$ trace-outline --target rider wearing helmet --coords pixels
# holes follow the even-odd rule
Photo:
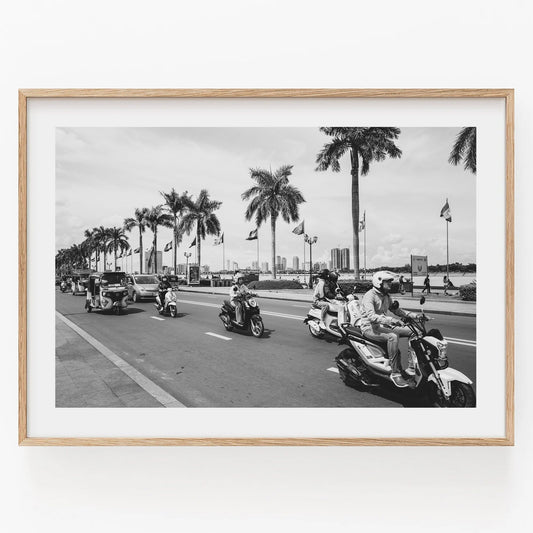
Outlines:
[[[244,318],[243,305],[240,297],[251,292],[249,290],[244,283],[244,276],[241,272],[234,275],[234,282],[230,289],[230,302],[233,307],[235,307],[236,313],[236,322],[243,326]]]
[[[172,287],[171,286],[170,281],[169,283],[168,278],[165,274],[161,280],[158,286],[158,290],[159,300],[160,305],[163,306],[165,305],[165,294],[168,288]]]
[[[318,276],[318,281],[314,291],[314,305],[321,309],[321,320],[319,325],[322,329],[326,328],[324,321],[329,310],[338,311],[338,307],[333,303],[336,297],[338,274],[334,272],[331,272],[327,269],[323,269]]]
[[[372,278],[373,288],[366,292],[362,301],[362,309],[363,317],[361,321],[361,330],[364,336],[370,340],[387,341],[387,352],[390,360],[391,372],[391,379],[397,387],[406,387],[410,385],[402,375],[401,361],[399,349],[399,337],[410,337],[410,329],[402,325],[401,321],[386,314],[389,310],[399,317],[418,317],[417,313],[410,313],[398,308],[391,308],[392,300],[389,294],[394,276],[391,272],[383,271],[377,271]]]

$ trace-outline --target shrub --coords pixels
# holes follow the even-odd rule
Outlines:
[[[264,280],[262,281],[254,281],[250,282],[247,286],[253,290],[266,290],[289,289],[302,289],[302,285],[298,281],[288,280]]]
[[[469,283],[471,284],[464,285],[459,288],[459,293],[462,300],[471,301],[476,301],[476,283]]]

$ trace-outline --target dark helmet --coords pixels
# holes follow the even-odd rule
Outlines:
[[[329,280],[334,281],[332,282],[337,282],[339,277],[337,272],[331,272],[329,275]]]
[[[168,281],[168,278],[165,274],[162,278],[162,281]]]
[[[330,272],[328,268],[321,270],[317,277],[320,279],[326,280],[330,274]]]

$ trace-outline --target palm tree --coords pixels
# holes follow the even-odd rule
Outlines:
[[[256,227],[260,227],[270,216],[272,236],[272,278],[276,279],[276,222],[280,215],[286,223],[299,221],[299,204],[305,202],[303,196],[297,188],[289,184],[289,177],[292,173],[293,165],[284,165],[274,172],[262,169],[250,169],[250,177],[257,183],[240,196],[245,201],[251,199],[245,214],[246,220],[251,220],[255,214]]]
[[[325,171],[330,169],[334,172],[340,172],[340,159],[344,154],[349,153],[351,166],[352,188],[352,216],[353,236],[354,270],[355,278],[359,279],[359,225],[360,221],[359,198],[359,174],[367,175],[370,168],[370,163],[377,161],[383,161],[387,156],[393,158],[400,158],[402,154],[401,150],[394,144],[400,133],[400,129],[392,127],[385,128],[339,127],[323,127],[319,130],[333,139],[326,144],[316,158],[317,171]]]
[[[180,195],[173,189],[168,193],[160,193],[163,197],[165,201],[165,207],[167,208],[173,219],[173,259],[174,273],[177,274],[177,249],[182,239],[182,234],[179,230],[180,219],[184,214],[192,202],[191,198],[186,191]]]
[[[201,241],[208,235],[214,235],[219,236],[221,226],[218,218],[214,212],[222,205],[222,202],[209,199],[209,194],[206,189],[202,189],[196,200],[190,199],[186,214],[182,218],[180,228],[180,232],[190,233],[194,226],[196,226],[196,235],[197,257],[198,266],[201,267]]]
[[[124,221],[124,229],[127,231],[131,231],[134,227],[138,227],[139,231],[139,242],[140,264],[140,274],[144,273],[143,272],[143,243],[142,238],[146,228],[146,217],[149,210],[148,208],[136,208],[135,210],[134,217],[126,218]]]
[[[152,252],[154,255],[154,272],[158,273],[157,256],[157,235],[158,227],[161,226],[171,228],[173,227],[173,221],[171,216],[163,211],[163,207],[159,205],[148,210],[145,216],[145,224],[153,233],[153,243]]]
[[[107,245],[109,238],[110,229],[103,226],[98,227],[94,229],[94,238],[98,249],[103,255],[103,263],[104,263],[102,272],[106,270],[106,259]]]
[[[93,230],[87,229],[84,232],[84,236],[86,237],[85,242],[88,249],[89,259],[89,268],[92,268],[92,255],[95,251],[95,270],[97,270],[98,252],[98,248],[97,243],[95,237],[96,232],[96,228],[93,228]]]
[[[85,251],[82,246],[77,244],[72,244],[68,251],[69,261],[70,267],[75,268],[84,268],[85,264]]]
[[[120,248],[121,251],[127,250],[129,247],[128,239],[125,234],[124,230],[121,228],[114,227],[109,229],[109,237],[106,248],[106,251],[114,253],[114,266],[115,272],[117,267],[117,252]]]
[[[465,127],[459,132],[449,157],[448,162],[454,165],[458,165],[462,161],[465,170],[469,170],[474,174],[476,174],[476,127]]]

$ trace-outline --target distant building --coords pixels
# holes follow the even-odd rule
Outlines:
[[[313,270],[316,272],[321,270],[321,263],[317,262],[313,264]]]
[[[341,252],[339,248],[333,248],[335,249],[331,249],[331,270],[336,270],[341,268]]]
[[[184,264],[178,264],[177,267],[177,274],[180,275],[185,275],[186,273],[186,263],[182,263]]]
[[[309,261],[305,261],[304,266],[304,270],[309,271],[310,269],[310,263]]]
[[[252,270],[257,270],[259,269],[259,265],[258,261],[252,261]]]
[[[299,266],[299,257],[297,256],[293,256],[293,270],[298,271],[300,269]]]
[[[349,248],[342,248],[340,252],[340,270],[345,271],[349,271],[350,269],[350,252]]]
[[[287,269],[287,259],[284,257],[282,257],[281,264],[281,269],[282,271],[286,271]]]
[[[234,261],[233,264],[233,270],[236,271],[239,269],[238,263]]]
[[[261,265],[261,271],[264,272],[268,272],[269,270],[269,266],[268,262],[263,262]]]
[[[209,265],[203,265],[201,269],[202,271],[202,273],[207,274],[210,272],[210,268]]]

